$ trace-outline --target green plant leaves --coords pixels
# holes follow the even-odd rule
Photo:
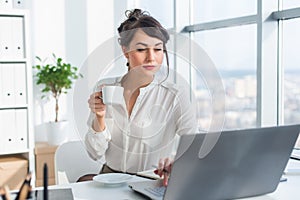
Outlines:
[[[37,79],[36,84],[44,84],[44,89],[43,87],[42,92],[47,92],[51,91],[53,96],[55,97],[59,96],[62,92],[66,94],[68,89],[71,89],[73,81],[83,76],[77,72],[78,68],[74,66],[73,66],[69,63],[65,63],[62,58],[56,58],[55,54],[53,54],[53,58],[55,58],[55,63],[46,64],[33,66],[33,68],[37,69],[37,72],[35,76]],[[36,58],[41,62],[43,62],[41,58],[37,56]]]
[[[36,59],[42,63],[34,66],[32,67],[38,71],[35,75],[36,79],[37,77],[36,84],[39,85],[41,84],[45,86],[44,87],[41,91],[41,92],[46,93],[50,92],[57,102],[61,93],[67,93],[67,89],[71,89],[73,81],[79,78],[81,78],[84,76],[82,74],[78,73],[78,68],[68,63],[63,62],[63,58],[58,57],[58,59],[54,53],[52,55],[54,59],[54,63],[49,63],[43,64],[47,60],[42,61],[41,57],[36,56]],[[56,115],[56,120],[54,121],[57,121],[57,117]],[[45,96],[44,94],[43,97]],[[58,104],[57,107],[58,109]]]

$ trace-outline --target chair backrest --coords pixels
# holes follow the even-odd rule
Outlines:
[[[55,172],[56,184],[72,183],[77,181],[79,177],[80,177],[86,174],[95,174],[99,173],[103,165],[99,162],[95,161],[91,158],[89,156],[82,141],[70,141],[65,143],[64,143],[57,148],[55,155]]]

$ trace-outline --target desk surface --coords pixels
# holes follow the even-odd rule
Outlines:
[[[88,182],[74,183],[66,185],[58,185],[53,187],[58,188],[67,188],[71,187],[73,192],[74,198],[76,200],[81,200],[85,199],[86,200],[91,199],[89,200],[100,199],[108,199],[121,200],[130,199],[145,200],[145,198],[137,193],[133,192],[126,184],[119,186],[105,186],[99,183],[91,181],[86,181]],[[291,160],[288,164],[287,169],[294,169],[295,171],[291,170],[290,172],[287,172],[285,176],[288,180],[285,182],[281,182],[275,192],[265,195],[249,198],[243,198],[243,200],[272,200],[293,199],[300,194],[299,190],[300,180],[300,162]],[[133,181],[137,181],[144,179],[140,177],[134,176]]]

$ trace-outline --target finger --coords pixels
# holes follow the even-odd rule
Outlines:
[[[164,169],[167,169],[171,163],[171,162],[170,158],[165,158],[164,163]]]
[[[105,109],[106,105],[101,103],[89,103],[89,107],[92,109]]]
[[[102,99],[102,91],[100,92],[96,92],[90,95],[90,99]]]
[[[90,107],[91,111],[95,113],[98,112],[102,112],[106,110],[106,109],[105,105],[96,105],[98,106],[94,105],[90,105]]]
[[[106,105],[101,101],[103,100],[99,99],[97,100],[93,100],[89,101],[89,105],[90,107],[94,107],[99,106],[97,107],[104,106]]]
[[[97,98],[98,99],[90,99],[88,100],[88,104],[92,105],[95,104],[103,104],[104,105],[101,99]]]
[[[169,175],[164,175],[163,182],[163,186],[168,186],[168,181]]]
[[[161,177],[163,174],[164,163],[164,159],[160,158],[159,161],[157,170],[158,170],[157,174]]]
[[[91,93],[90,98],[94,98],[99,96],[103,93],[99,92],[96,92],[92,94]]]
[[[165,158],[163,164],[164,164],[163,171],[163,185],[166,186],[168,185],[168,181],[171,169],[171,166],[172,162],[170,158]]]
[[[89,100],[88,98],[88,103],[99,103],[103,104],[102,97],[102,92],[95,92],[97,93],[93,93],[92,96],[91,94]]]

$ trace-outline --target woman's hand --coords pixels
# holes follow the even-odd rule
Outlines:
[[[91,95],[88,101],[89,107],[91,111],[92,112],[96,114],[96,117],[93,122],[93,125],[92,125],[95,131],[99,132],[104,130],[105,128],[105,119],[104,121],[106,111],[106,107],[102,100],[102,92],[96,92]]]
[[[93,113],[95,113],[97,117],[101,117],[100,118],[105,116],[106,107],[104,103],[103,104],[102,96],[102,92],[96,92],[91,95],[90,96],[89,100],[88,101],[89,107]]]
[[[163,185],[166,186],[168,185],[169,174],[170,175],[173,162],[174,161],[169,158],[164,158],[166,159],[160,159],[159,161],[158,168],[153,172],[156,174],[160,176],[161,177],[163,177]]]

